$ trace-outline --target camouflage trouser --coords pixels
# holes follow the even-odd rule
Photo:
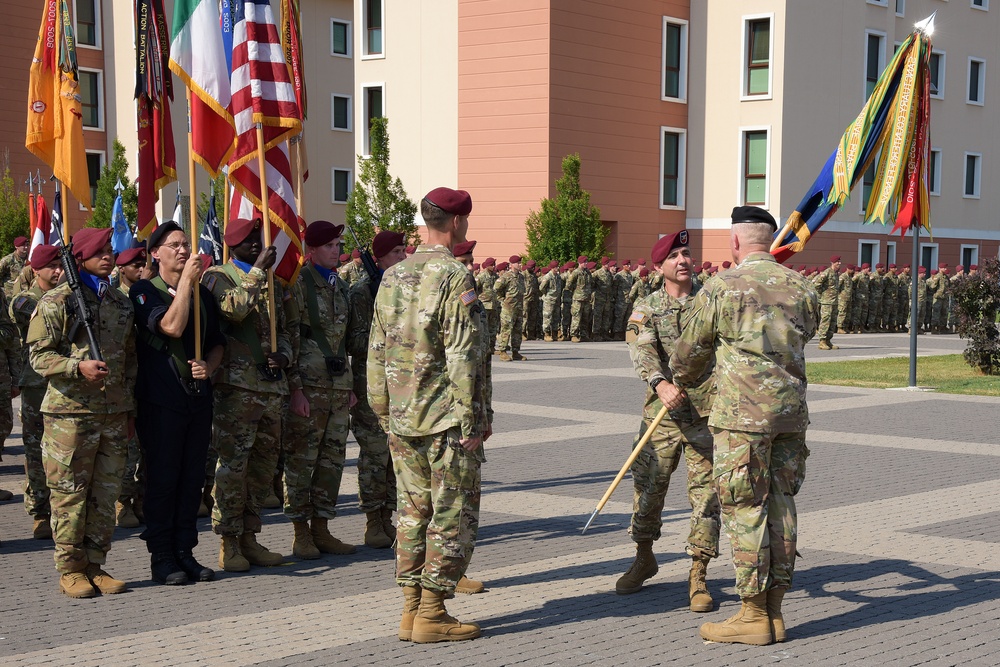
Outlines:
[[[6,440],[10,435],[13,429],[13,413],[12,406],[11,391],[13,384],[13,379],[10,375],[6,359],[0,360],[0,457],[1,459]],[[0,355],[4,355],[4,351],[0,350]]]
[[[571,298],[564,298],[562,301],[560,311],[560,327],[562,335],[567,339],[571,336],[573,331],[572,324],[573,302]]]
[[[50,490],[51,523],[55,545],[54,559],[57,571],[64,573],[83,571],[89,563],[105,564],[115,526],[115,502],[119,493],[127,439],[127,413],[96,415],[44,415],[44,434],[42,440],[42,453],[47,483]]]
[[[830,304],[820,304],[820,323],[816,338],[829,342],[835,332],[838,315],[837,302]]]
[[[591,302],[591,332],[593,340],[603,338],[605,333],[603,329],[606,313],[607,301],[604,297],[593,298]]]
[[[943,298],[934,298],[932,302],[931,319],[931,326],[935,328],[945,328],[947,321],[947,314],[946,310],[947,302],[947,297]]]
[[[582,340],[587,340],[590,338],[591,306],[590,302],[579,300],[572,300],[571,315],[572,319],[570,331],[572,336],[578,337]]]
[[[542,333],[556,339],[558,335],[559,325],[561,320],[559,307],[560,303],[553,298],[543,298],[541,302],[542,304]]]
[[[377,417],[371,409],[364,395],[358,397],[358,402],[351,411],[351,428],[359,445],[360,450],[357,462],[359,493],[359,509],[363,514],[384,508],[396,509],[396,491],[395,476],[391,467],[387,435],[380,427]]]
[[[212,512],[213,531],[217,534],[238,536],[246,532],[261,532],[260,510],[272,486],[280,449],[281,423],[283,396],[276,393],[257,392],[227,385],[217,385],[214,389],[214,422],[213,441],[218,457],[213,493],[214,505]]]
[[[389,442],[397,483],[397,512],[396,581],[400,586],[417,585],[430,590],[452,592],[468,567],[474,548],[479,525],[481,448],[475,452],[468,452],[460,446],[460,428],[454,427],[444,432],[424,437],[407,437],[389,433]]]
[[[846,331],[850,328],[850,316],[852,312],[852,299],[849,297],[838,297],[837,314],[837,328]]]
[[[24,504],[27,512],[33,519],[42,519],[50,516],[50,492],[47,485],[42,452],[42,441],[44,429],[44,421],[40,408],[46,389],[45,387],[30,387],[22,390],[20,416],[22,424],[22,439],[24,448],[26,481],[24,489]]]
[[[499,334],[496,340],[496,345],[495,349],[499,351],[508,351],[512,353],[519,353],[521,345],[522,333],[522,316],[520,311],[511,312],[510,309],[504,308],[500,316],[500,320],[501,324]]]
[[[537,298],[533,299],[528,299],[524,301],[523,318],[522,328],[523,338],[531,340],[538,337],[539,324],[538,319]]]
[[[896,312],[897,308],[896,299],[883,297],[882,322],[883,327],[888,329],[896,327]]]
[[[881,319],[882,303],[881,297],[880,297],[870,299],[866,321],[866,327],[870,330],[874,331],[879,328]]]
[[[630,311],[628,300],[625,298],[619,298],[614,301],[613,316],[613,320],[611,328],[611,333],[617,338],[621,338],[624,334],[626,321]]]
[[[129,500],[134,500],[137,504],[141,504],[143,494],[144,474],[144,464],[139,443],[137,437],[132,437],[127,444],[127,453],[120,494],[119,501],[124,503]]]
[[[797,536],[797,516],[794,498],[805,479],[805,461],[809,454],[805,441],[805,432],[774,434],[752,433],[714,429],[714,474],[722,508],[723,523],[733,549],[733,561],[736,572],[736,591],[741,598],[751,597],[770,588],[789,588],[792,582]]]
[[[852,315],[852,327],[854,330],[861,331],[865,329],[867,320],[869,307],[867,297],[863,297],[855,298]]]
[[[696,422],[678,422],[664,418],[631,467],[634,483],[633,512],[630,531],[634,542],[658,540],[661,534],[663,506],[671,475],[679,463],[682,451],[686,462],[688,498],[692,508],[690,527],[686,550],[689,555],[701,558],[714,558],[718,556],[720,528],[720,507],[714,483],[712,465],[713,441],[706,417]],[[650,420],[643,420],[633,443],[633,449],[649,427]]]
[[[309,403],[309,417],[300,417],[292,412],[288,413],[286,437],[284,441],[284,513],[292,521],[305,522],[313,518],[333,519],[336,515],[336,505],[343,474],[349,425],[349,410],[350,390],[304,387],[303,391]]]

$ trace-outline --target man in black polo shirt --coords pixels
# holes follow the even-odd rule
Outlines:
[[[210,377],[221,361],[225,344],[214,299],[208,289],[200,286],[202,260],[192,253],[188,238],[178,224],[167,221],[152,233],[147,244],[152,258],[159,263],[159,274],[151,280],[140,280],[133,285],[129,295],[135,309],[139,371],[136,385],[137,411],[136,427],[147,466],[145,505],[146,530],[141,534],[151,555],[152,578],[159,583],[180,584],[189,580],[210,581],[215,573],[195,560],[191,552],[197,543],[197,513],[205,477],[205,460],[212,433],[213,401]],[[200,289],[199,315],[202,358],[195,357],[194,289]]]

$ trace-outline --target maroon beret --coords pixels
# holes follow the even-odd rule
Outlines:
[[[29,240],[26,236],[18,236],[13,239],[13,243],[14,247],[20,247],[27,244]]]
[[[948,264],[946,263],[939,263],[938,269],[947,268],[948,266]]]
[[[580,265],[584,265],[586,264],[588,260],[587,256],[583,255],[582,255],[578,257],[577,262]]]
[[[475,271],[479,271],[481,267],[481,265],[477,263],[473,264],[473,270]]]
[[[351,253],[350,257],[353,259],[357,259],[361,257],[360,249],[356,248],[351,252]]]
[[[831,257],[830,262],[832,263],[841,262],[841,256],[837,255]]]
[[[956,270],[961,271],[965,270],[964,269],[964,266],[960,264],[956,266]]]
[[[890,264],[889,263],[889,269],[896,269],[898,268],[896,264],[894,263]]]
[[[125,250],[120,253],[116,259],[116,266],[124,266],[133,262],[137,259],[142,259],[144,262],[146,258],[146,250],[142,246]]]
[[[869,263],[864,263],[860,266],[862,270],[871,268]]]
[[[884,263],[877,263],[876,265],[876,269],[881,269],[885,268],[885,267]]]
[[[487,257],[482,263],[482,268],[487,268],[495,266],[496,262],[494,258],[490,257]]]
[[[587,262],[586,268],[590,271],[591,271],[595,270],[596,266],[596,262]]]
[[[645,266],[646,262],[647,261],[643,258],[640,258],[637,262],[638,265],[641,266]]]
[[[978,270],[978,266],[977,264],[973,264],[969,266],[970,271],[971,270]],[[907,267],[908,269],[908,266]]]
[[[936,275],[939,273],[938,269],[932,269],[930,273],[932,274],[930,275]]]
[[[512,264],[521,262],[521,258],[520,256],[515,254],[515,255],[510,256],[509,260],[507,261]]]
[[[718,267],[716,266],[712,266],[707,269],[707,270],[710,275],[714,275],[718,272]]]
[[[644,267],[639,270],[639,276],[642,277],[647,277],[649,274],[649,269],[645,267]]]
[[[38,270],[46,266],[59,256],[59,247],[51,245],[40,245],[35,247],[31,254],[29,263],[32,269]]]
[[[926,267],[922,266],[920,266],[918,270],[918,273],[926,273],[927,271]]]
[[[75,234],[72,239],[74,256],[78,259],[85,260],[92,258],[109,244],[113,229],[109,228],[84,228]]]
[[[339,260],[342,264],[346,262],[350,259],[350,255],[346,253],[344,253],[339,256]]]
[[[304,240],[307,246],[315,248],[325,245],[342,235],[345,227],[343,224],[336,225],[330,222],[323,220],[318,220],[309,224],[305,231]]]
[[[685,247],[688,245],[689,237],[687,230],[681,230],[678,232],[665,236],[658,240],[651,250],[651,258],[654,263],[662,263],[674,248]]]
[[[470,214],[472,209],[472,199],[468,192],[461,190],[455,190],[445,187],[440,187],[431,191],[425,195],[424,199],[444,211],[454,215],[465,216]]]
[[[608,267],[615,268],[613,267],[617,267],[617,262],[614,260],[609,260],[608,265]]]
[[[376,259],[380,259],[397,247],[405,244],[405,237],[403,233],[393,231],[385,230],[378,233],[374,238],[372,242],[372,253]]]
[[[571,260],[571,261],[566,262],[563,266],[563,270],[574,270],[578,267],[577,263]]]
[[[502,262],[496,266],[497,270],[498,271],[502,271],[506,270],[509,266],[507,262]]]
[[[610,261],[608,257],[607,256],[603,256],[600,261],[601,264],[604,265],[608,263]]]
[[[712,264],[710,261],[706,261],[701,265],[702,270],[706,270],[712,266]]]
[[[405,254],[410,255],[414,254],[416,250],[416,246],[406,246],[404,250],[405,250]]]
[[[202,271],[206,270],[212,266],[214,261],[212,256],[204,253],[199,253],[198,257],[200,258],[202,266]]]
[[[729,261],[724,261],[722,264],[722,268],[725,269],[727,269],[731,267],[732,265],[733,264]]]
[[[533,260],[529,259],[525,265],[526,269],[531,269],[536,267],[536,262]]]
[[[239,245],[254,231],[262,228],[262,222],[261,218],[248,219],[242,218],[238,218],[232,220],[226,225],[224,239],[227,246],[232,247]]]
[[[558,260],[551,260],[548,266],[551,268],[558,268],[559,266]]]
[[[627,258],[620,261],[622,266],[629,265],[631,264],[630,259]]]
[[[473,240],[456,244],[452,250],[453,255],[457,257],[470,254],[472,253],[478,241]]]

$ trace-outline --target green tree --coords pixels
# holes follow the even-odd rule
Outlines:
[[[4,256],[13,251],[13,239],[19,236],[29,236],[29,229],[28,194],[19,190],[11,174],[9,163],[9,152],[6,148],[3,153],[3,177],[0,181],[0,256]]]
[[[368,158],[359,156],[360,173],[352,190],[348,197],[346,209],[346,219],[363,245],[370,246],[372,240],[379,231],[387,230],[403,233],[410,245],[418,245],[420,241],[416,223],[417,207],[408,197],[400,179],[393,179],[389,171],[389,141],[386,118],[373,118],[370,130],[371,154]],[[344,238],[349,251],[355,246],[353,237],[348,232]]]
[[[556,183],[556,197],[541,200],[541,210],[530,212],[526,220],[527,243],[528,255],[537,262],[544,263],[557,260],[561,263],[575,259],[582,254],[592,257],[598,257],[605,253],[605,241],[609,229],[601,222],[600,209],[590,204],[590,193],[580,187],[581,160],[579,154],[565,156],[562,162],[563,175]]]
[[[111,226],[111,219],[114,202],[118,194],[115,188],[119,181],[125,186],[122,192],[123,211],[126,219],[131,228],[135,228],[137,217],[137,207],[138,195],[136,183],[130,180],[128,176],[129,163],[125,155],[125,148],[121,142],[115,139],[113,146],[113,159],[102,167],[101,174],[97,183],[97,193],[92,215],[84,227],[106,228]]]
[[[992,257],[980,263],[977,274],[963,276],[949,286],[954,302],[957,319],[956,330],[960,337],[968,341],[963,357],[969,365],[987,375],[1000,375],[1000,331],[997,324],[997,315],[1000,310],[1000,261]]]
[[[212,189],[215,195],[215,211],[217,219],[220,221],[220,227],[225,224],[224,217],[224,210],[226,191],[226,178],[225,174],[220,173],[220,175],[212,181]],[[198,221],[199,232],[204,224],[210,201],[210,193],[200,192],[199,196],[197,209]]]

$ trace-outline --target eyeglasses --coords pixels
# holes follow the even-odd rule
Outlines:
[[[165,243],[160,246],[169,248],[173,251],[176,252],[181,249],[190,250],[191,246],[190,242],[186,241],[185,242]]]

